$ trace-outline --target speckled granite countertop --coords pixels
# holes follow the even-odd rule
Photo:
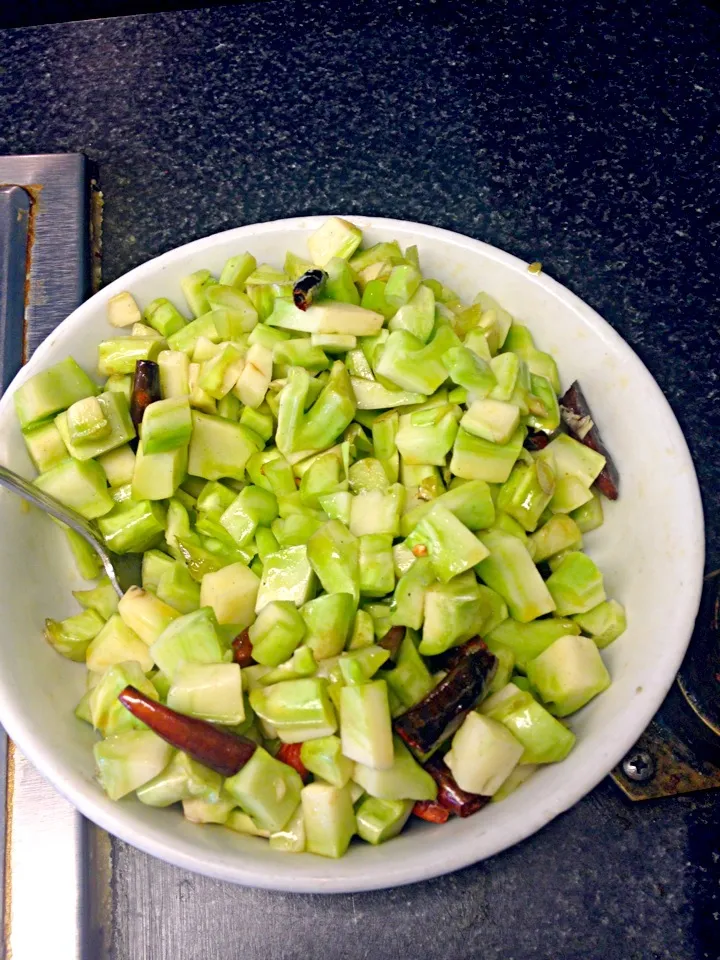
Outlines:
[[[175,245],[231,226],[295,214],[342,211],[415,219],[460,231],[544,264],[545,269],[597,308],[634,347],[657,378],[680,419],[696,459],[708,521],[708,569],[720,567],[720,246],[717,121],[719,17],[697,2],[537,3],[521,0],[492,3],[365,0],[355,4],[321,0],[312,4],[275,2],[0,32],[0,153],[84,151],[100,164],[106,199],[104,269],[106,280]],[[126,919],[114,935],[115,959],[301,958],[484,960],[689,960],[720,957],[720,806],[717,795],[701,794],[637,807],[607,782],[532,839],[489,862],[425,884],[383,893],[323,899],[236,889],[163,867],[162,891],[152,883],[148,858],[116,843],[116,898]],[[178,899],[183,908],[172,924],[165,922]]]

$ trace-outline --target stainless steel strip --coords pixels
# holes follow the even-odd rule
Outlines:
[[[10,743],[7,747],[7,782],[4,831],[5,838],[4,943],[6,957],[15,960],[101,960],[106,955],[105,938],[110,892],[110,858],[108,837],[80,816]],[[25,326],[6,325],[0,313],[0,341],[10,352],[10,361],[1,368],[3,387],[35,348],[90,292],[94,249],[91,241],[90,202],[92,172],[86,158],[80,155],[0,157],[0,184],[22,185],[33,200],[29,256],[23,252],[23,275]],[[6,738],[0,735],[0,778],[6,774],[2,767]],[[30,267],[29,277],[24,276],[27,263]],[[6,292],[0,284],[0,300]]]

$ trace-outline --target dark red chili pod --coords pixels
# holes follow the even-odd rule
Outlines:
[[[609,499],[616,500],[619,495],[619,472],[602,438],[593,418],[592,413],[578,381],[574,381],[560,400],[560,410],[562,419],[572,437],[605,457],[606,463],[595,482],[601,493]]]
[[[450,810],[436,801],[429,801],[417,801],[413,807],[412,813],[419,818],[432,823],[446,823],[450,816]]]
[[[480,638],[476,637],[461,647],[462,653],[444,678],[417,704],[395,719],[394,726],[397,733],[416,754],[422,756],[429,754],[458,728],[465,716],[482,697],[496,670],[497,660]]]
[[[490,801],[490,797],[470,793],[461,789],[440,755],[435,755],[426,762],[425,768],[437,783],[438,789],[436,803],[458,816],[467,817],[475,813],[483,807]]]
[[[233,658],[234,662],[239,664],[243,668],[251,665],[255,662],[252,656],[252,644],[249,637],[249,631],[246,629],[239,634],[232,642]]]
[[[130,407],[131,418],[136,427],[139,427],[144,415],[145,409],[152,403],[161,400],[159,365],[155,362],[148,360],[139,360],[136,364]]]
[[[319,268],[309,270],[295,281],[293,289],[293,300],[296,307],[301,310],[305,311],[317,297],[321,293],[327,279],[327,273]]]
[[[228,731],[219,729],[208,722],[181,714],[147,697],[132,686],[127,686],[117,697],[128,711],[143,722],[154,732],[168,743],[225,777],[232,777],[248,762],[257,748],[257,744],[246,738]]]
[[[405,626],[393,626],[383,637],[378,643],[379,646],[389,651],[391,659],[395,660],[400,646],[404,638],[406,630]]]

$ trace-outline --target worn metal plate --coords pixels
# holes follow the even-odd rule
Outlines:
[[[3,871],[4,943],[6,956],[21,960],[44,957],[67,960],[86,957],[98,960],[104,955],[102,938],[106,893],[109,889],[109,842],[104,834],[88,823],[41,777],[0,731],[0,773],[7,785],[3,825],[5,862]],[[0,387],[4,387],[40,342],[91,292],[99,254],[99,202],[92,165],[83,156],[0,157]]]

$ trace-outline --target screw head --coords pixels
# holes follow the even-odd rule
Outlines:
[[[645,751],[640,751],[631,754],[623,761],[622,768],[624,773],[627,778],[635,782],[645,782],[653,777],[655,770],[655,763],[651,755]]]

